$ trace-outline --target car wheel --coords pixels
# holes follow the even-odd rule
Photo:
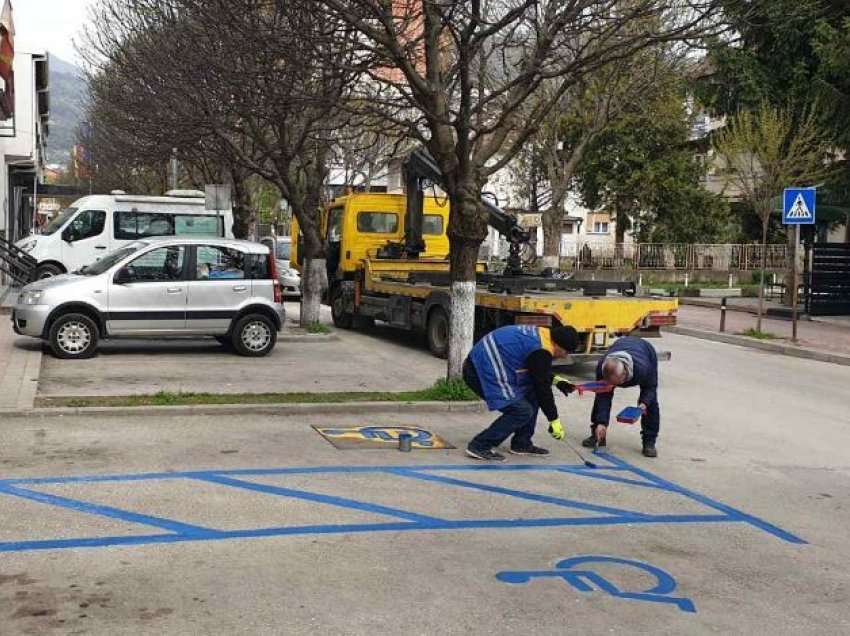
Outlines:
[[[55,265],[49,264],[45,264],[36,268],[36,269],[33,275],[33,280],[41,280],[61,275],[63,272],[61,268]]]
[[[54,356],[61,359],[83,359],[92,357],[96,351],[99,337],[99,331],[95,321],[83,314],[72,313],[61,316],[52,323],[49,333],[49,345]]]
[[[348,330],[354,326],[354,318],[353,314],[345,310],[345,296],[342,286],[337,286],[332,295],[331,304],[332,317],[334,325],[339,328]]]
[[[445,359],[448,355],[449,341],[449,319],[447,311],[441,307],[434,307],[429,314],[426,331],[428,347],[432,354],[436,357]]]
[[[239,355],[250,357],[262,357],[270,353],[276,344],[277,330],[273,322],[265,316],[258,314],[252,314],[239,319],[232,331],[232,345]]]

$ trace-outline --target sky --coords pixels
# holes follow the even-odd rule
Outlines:
[[[82,26],[87,23],[88,9],[95,0],[12,0],[16,35],[15,44],[17,50],[29,52],[46,50],[68,62],[79,64],[80,60],[74,48],[73,39],[80,39]]]

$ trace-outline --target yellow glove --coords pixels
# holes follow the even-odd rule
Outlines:
[[[565,396],[569,396],[576,388],[566,377],[558,375],[553,376],[553,385],[561,391]]]
[[[565,436],[565,432],[560,420],[561,419],[555,419],[549,423],[548,431],[553,438],[557,440],[563,440]]]

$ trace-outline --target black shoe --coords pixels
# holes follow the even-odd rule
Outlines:
[[[643,456],[650,458],[654,458],[658,456],[658,453],[654,441],[644,441],[642,451]]]
[[[597,442],[596,434],[592,434],[582,441],[582,446],[588,448],[606,447],[607,439],[603,438],[602,442]]]
[[[505,457],[499,453],[494,451],[491,449],[480,449],[468,446],[465,453],[470,457],[478,460],[500,462],[505,461]]]
[[[549,450],[539,447],[533,445],[533,444],[527,447],[515,447],[511,446],[509,453],[516,455],[527,455],[544,456],[549,454]]]

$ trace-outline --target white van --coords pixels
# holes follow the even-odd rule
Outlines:
[[[95,195],[81,198],[55,217],[40,234],[33,234],[17,242],[17,246],[31,255],[38,263],[32,279],[41,279],[75,271],[98,260],[107,254],[136,240],[153,237],[184,236],[203,236],[232,238],[233,219],[232,210],[208,210],[204,193],[199,191],[168,191],[165,196],[149,196],[114,193],[110,195]]]

